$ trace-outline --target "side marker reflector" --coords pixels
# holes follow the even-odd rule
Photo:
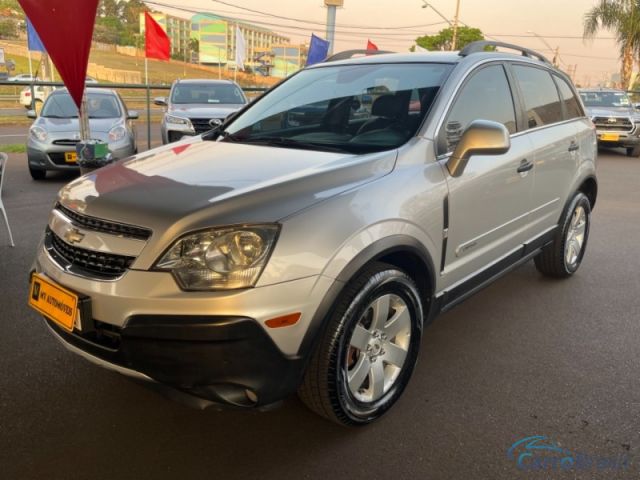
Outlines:
[[[283,316],[268,320],[265,323],[267,327],[272,328],[280,328],[294,325],[298,322],[301,316],[300,312],[296,313]]]

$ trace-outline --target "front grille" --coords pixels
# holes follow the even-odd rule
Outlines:
[[[123,275],[136,258],[126,256],[97,252],[69,245],[48,228],[47,236],[50,240],[50,248],[68,264],[68,268],[75,273],[86,274],[102,279],[114,279]]]
[[[55,208],[61,212],[70,219],[78,226],[91,230],[110,234],[120,236],[128,237],[143,240],[147,240],[151,235],[151,231],[147,229],[119,223],[111,222],[88,216],[77,213],[66,208],[58,203]]]
[[[66,139],[61,139],[53,141],[54,146],[55,145],[68,146],[76,146],[79,141],[80,140]]]
[[[77,163],[75,162],[67,162],[65,159],[65,152],[50,152],[52,153],[48,153],[48,155],[52,162],[57,165],[77,165]]]
[[[195,130],[196,134],[201,134],[211,130],[213,127],[208,123],[213,119],[209,118],[193,118],[195,119],[190,119]],[[225,119],[219,119],[222,121]]]
[[[633,130],[633,124],[629,118],[623,117],[596,117],[592,120],[597,129],[601,130],[629,132]]]

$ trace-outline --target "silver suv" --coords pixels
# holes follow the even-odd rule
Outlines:
[[[381,417],[397,400],[407,384],[417,361],[423,330],[439,312],[447,311],[509,270],[534,258],[538,271],[553,277],[570,277],[580,266],[587,245],[591,214],[597,196],[595,132],[569,79],[537,53],[511,46],[520,54],[485,52],[485,47],[506,45],[480,41],[457,53],[382,54],[345,59],[343,54],[294,75],[250,105],[218,130],[121,161],[75,181],[61,190],[38,253],[31,282],[30,304],[43,314],[52,332],[68,349],[100,365],[165,389],[190,403],[219,403],[247,408],[268,406],[297,391],[312,411],[341,424],[362,425]]]
[[[218,126],[225,121],[228,116],[236,112],[247,104],[247,100],[242,90],[236,83],[226,80],[178,80],[173,84],[168,98],[159,97],[154,100],[154,104],[166,107],[161,124],[161,135],[163,144],[171,143],[179,140],[186,136],[200,135]]]
[[[635,108],[626,92],[621,90],[605,89],[586,89],[578,91],[586,108],[587,114],[592,119],[597,131],[598,145],[605,147],[621,147],[625,149],[628,156],[640,157],[640,112]]]

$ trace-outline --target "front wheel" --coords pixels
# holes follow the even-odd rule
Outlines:
[[[41,180],[45,179],[46,175],[46,170],[34,169],[30,166],[29,167],[29,172],[33,180]]]
[[[553,243],[544,248],[542,252],[535,258],[535,265],[540,272],[548,276],[559,278],[565,278],[571,276],[578,270],[585,253],[590,230],[591,212],[591,206],[587,197],[583,193],[579,192],[574,196],[561,221],[560,226]]]
[[[634,147],[627,147],[626,150],[627,156],[634,157],[640,157],[640,146],[636,146]]]
[[[305,373],[305,377],[299,391],[299,396],[308,407],[320,415],[341,425],[365,425],[377,419],[390,409],[400,396],[409,381],[417,359],[423,324],[423,311],[420,293],[414,281],[403,272],[392,266],[381,263],[375,263],[366,269],[346,287],[336,304],[326,329]]]

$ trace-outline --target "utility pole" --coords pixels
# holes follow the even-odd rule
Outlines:
[[[456,50],[457,46],[458,34],[459,14],[460,8],[460,0],[457,0],[456,5],[456,11],[454,19],[453,32],[453,36],[451,49],[452,51]]]
[[[325,5],[327,9],[326,39],[329,43],[329,47],[328,56],[332,55],[334,51],[335,43],[336,15],[337,7],[342,7],[344,3],[344,0],[324,0]]]

